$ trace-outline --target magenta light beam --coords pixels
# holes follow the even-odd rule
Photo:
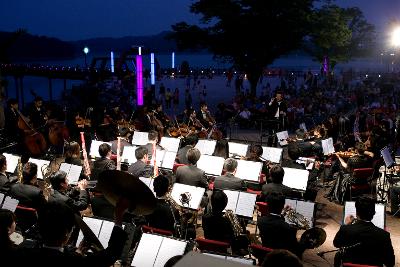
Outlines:
[[[142,57],[141,55],[137,55],[136,58],[136,69],[137,87],[137,105],[139,106],[143,106],[143,89],[144,91],[143,84],[143,72]]]

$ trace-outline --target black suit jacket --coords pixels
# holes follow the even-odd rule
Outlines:
[[[63,267],[71,266],[80,267],[87,267],[91,266],[102,267],[102,266],[107,267],[112,266],[121,254],[127,238],[127,235],[122,228],[118,226],[114,226],[107,248],[99,252],[96,252],[87,256],[81,256],[75,253],[62,252],[58,250],[47,248],[25,248],[18,250],[12,266],[37,266],[48,267],[57,265]]]
[[[102,158],[97,160],[93,163],[93,169],[92,171],[91,180],[97,180],[100,173],[105,170],[112,170],[116,169],[116,167],[114,161],[110,159],[106,158]]]
[[[154,167],[145,163],[140,160],[139,160],[129,166],[128,171],[128,172],[136,177],[146,177],[148,178],[152,176]]]
[[[189,165],[185,166],[179,166],[176,172],[176,182],[188,185],[207,188],[208,184],[206,179],[205,172],[202,170],[193,165]]]
[[[291,195],[292,189],[289,187],[282,184],[272,183],[267,183],[269,184],[264,184],[262,187],[262,199],[266,199],[264,198],[269,194],[273,193],[273,192],[282,194],[286,197],[292,196]]]
[[[357,220],[354,224],[341,226],[334,239],[333,243],[335,247],[341,247],[354,245],[360,242],[360,245],[358,245],[353,248],[347,249],[347,252],[344,256],[345,262],[370,265],[382,266],[384,264],[388,267],[394,266],[395,262],[395,257],[389,233],[372,224],[374,223]]]
[[[204,237],[207,239],[217,240],[219,241],[231,243],[234,238],[234,234],[233,230],[232,225],[228,219],[222,216],[224,214],[217,214],[209,213],[204,215],[202,219],[202,225],[204,232]]]
[[[228,173],[226,174],[215,178],[214,184],[214,188],[217,189],[240,190],[245,190],[246,188],[246,186],[245,181],[239,178],[234,176],[233,174]]]
[[[0,192],[1,190],[8,181],[9,183],[9,180],[7,176],[8,175],[6,175],[2,173],[0,173]]]
[[[287,111],[287,106],[285,101],[282,101],[278,104],[278,103],[275,99],[270,106],[269,104],[269,117],[271,118],[275,118],[276,113],[278,109],[278,105],[279,107],[279,111],[281,112],[281,111],[286,113]]]
[[[300,247],[299,243],[297,242],[296,235],[297,230],[286,223],[284,217],[268,214],[270,215],[259,217],[257,221],[257,224],[260,230],[260,234],[262,241],[262,245],[269,248],[276,249],[286,249],[294,253],[300,257],[303,251]]]
[[[10,191],[10,195],[14,198],[18,199],[20,205],[37,209],[37,210],[43,207],[43,206],[46,202],[46,200],[41,189],[35,186],[26,184],[18,183],[11,185]]]
[[[10,109],[12,108],[7,108],[5,112],[5,126],[4,128],[10,138],[16,138],[20,133],[20,131],[18,126],[19,114],[17,113]]]
[[[62,192],[55,190],[54,190],[49,199],[49,201],[59,202],[67,205],[72,208],[75,212],[78,212],[84,210],[88,207],[89,201],[89,195],[87,191],[85,190],[79,190],[79,195],[73,198],[66,194]]]
[[[174,210],[166,200],[162,199],[157,199],[156,202],[156,206],[152,214],[146,216],[146,221],[148,222],[149,226],[157,228],[174,232],[174,228],[175,222],[174,215],[178,222],[179,218],[179,213]]]
[[[194,147],[190,145],[186,145],[186,146],[179,149],[177,153],[176,161],[181,164],[185,164],[188,165],[189,163],[186,155],[189,149]]]

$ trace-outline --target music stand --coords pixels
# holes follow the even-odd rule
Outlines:
[[[382,197],[381,198],[383,203],[387,202],[387,193],[389,193],[385,191],[386,184],[388,180],[387,177],[387,169],[390,168],[391,168],[397,164],[395,162],[391,155],[388,145],[380,150],[380,153],[384,161],[385,165],[382,187],[377,188],[377,194],[381,194]]]

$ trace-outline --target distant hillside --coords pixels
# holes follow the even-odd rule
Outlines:
[[[71,43],[62,41],[58,39],[44,36],[32,35],[23,31],[19,33],[9,32],[0,32],[0,61],[7,62],[26,60],[34,60],[41,59],[45,60],[74,58],[74,47]]]
[[[148,36],[130,36],[118,38],[97,38],[82,40],[71,42],[75,47],[77,53],[81,53],[84,46],[88,46],[91,52],[102,54],[107,53],[111,50],[117,52],[123,52],[129,50],[132,46],[136,46],[140,45],[144,47],[148,51],[153,51],[157,53],[169,53],[172,51],[176,51],[176,45],[175,41],[165,39],[165,36],[170,32],[161,32],[160,34]]]

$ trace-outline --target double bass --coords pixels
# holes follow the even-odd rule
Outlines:
[[[28,123],[28,119],[22,115],[20,111],[16,110],[19,116],[18,121],[18,128],[22,130],[24,134],[24,143],[26,146],[31,155],[36,156],[41,155],[45,153],[47,149],[47,144],[45,138],[42,133],[41,133],[37,131]]]

